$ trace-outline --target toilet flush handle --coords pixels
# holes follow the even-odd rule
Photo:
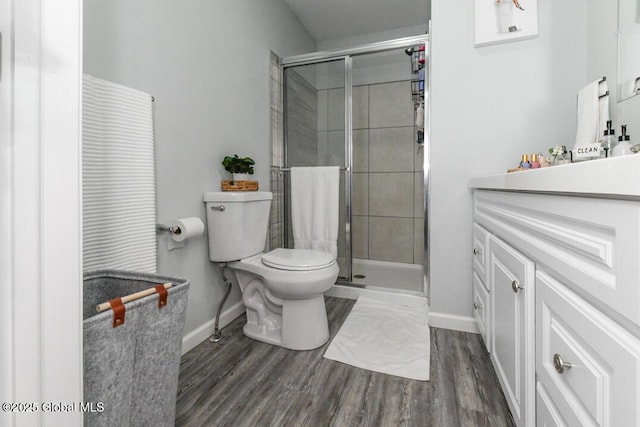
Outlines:
[[[223,205],[219,205],[221,206],[211,206],[210,209],[212,210],[224,212],[225,210],[225,206]]]

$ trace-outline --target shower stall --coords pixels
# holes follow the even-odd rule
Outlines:
[[[272,55],[272,140],[273,144],[271,184],[274,195],[270,225],[270,247],[293,247],[290,218],[289,169],[295,166],[340,166],[338,258],[340,270],[338,285],[425,296],[429,294],[428,252],[429,248],[428,207],[429,167],[429,35],[421,35],[345,49],[320,52],[283,58]]]

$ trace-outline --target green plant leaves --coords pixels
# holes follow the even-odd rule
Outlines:
[[[240,157],[236,154],[233,156],[226,156],[221,163],[225,169],[227,171],[231,173],[244,173],[253,174],[254,172],[253,165],[255,165],[255,161],[249,157]]]

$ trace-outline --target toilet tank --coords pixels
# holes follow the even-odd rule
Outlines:
[[[263,252],[265,245],[268,226],[270,207],[272,196],[272,192],[210,192],[204,194],[203,200],[206,206],[206,213],[210,261],[225,262],[239,260]]]

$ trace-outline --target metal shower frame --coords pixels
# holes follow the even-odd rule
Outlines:
[[[429,224],[430,152],[430,128],[429,115],[430,111],[431,59],[430,38],[428,34],[424,34],[368,44],[351,48],[322,51],[281,58],[280,63],[280,69],[283,93],[285,89],[283,77],[285,68],[344,60],[345,72],[344,86],[345,90],[345,225],[345,266],[346,280],[339,280],[341,284],[355,285],[352,281],[352,244],[351,237],[352,201],[352,128],[352,57],[408,48],[417,45],[424,44],[426,52],[427,70],[425,97],[425,129],[423,170],[424,170],[423,186],[424,204],[424,257],[423,262],[425,279],[424,283],[425,287],[424,294],[429,299],[430,283],[430,276],[429,261],[430,255]],[[284,165],[288,167],[286,131],[283,136],[284,150]],[[286,98],[282,92],[281,97],[283,105],[283,115],[286,110]]]

